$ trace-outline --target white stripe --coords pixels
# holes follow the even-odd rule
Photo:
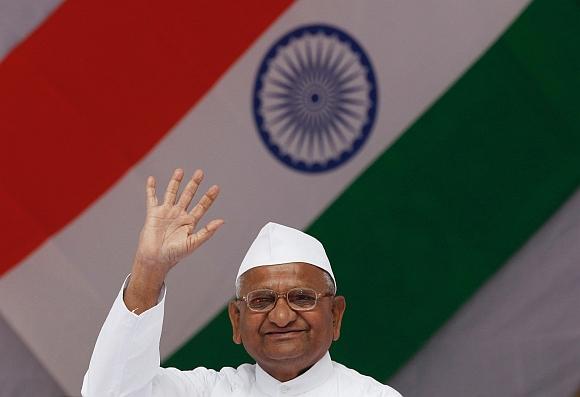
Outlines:
[[[475,395],[487,396],[570,397],[580,388],[580,318],[577,311],[580,300],[580,268],[578,261],[580,257],[580,190],[536,234],[456,315],[390,382],[404,395],[423,397],[461,397]]]
[[[419,1],[392,2],[376,1],[360,2],[328,1],[300,2],[291,7],[238,61],[209,93],[140,164],[133,169],[110,191],[74,222],[0,281],[0,308],[7,318],[69,392],[77,392],[95,339],[108,307],[129,268],[143,216],[143,184],[147,175],[167,176],[174,166],[205,168],[208,182],[222,185],[222,196],[212,213],[224,217],[227,223],[213,241],[173,271],[168,280],[168,301],[162,354],[166,355],[178,347],[216,314],[232,294],[236,270],[252,238],[266,221],[271,220],[303,229],[457,78],[505,28],[526,4],[528,0],[508,1],[447,0],[431,4]],[[275,40],[295,27],[309,22],[328,23],[341,27],[355,37],[369,53],[376,70],[380,91],[380,108],[374,131],[359,155],[338,170],[320,175],[306,175],[289,170],[272,157],[259,139],[251,116],[250,97],[256,70],[263,55]],[[56,322],[54,311],[57,307],[59,312]],[[47,323],[43,330],[37,325]]]
[[[13,397],[22,396],[64,396],[63,392],[52,377],[48,373],[3,319],[4,318],[0,318],[0,335],[1,347],[0,370],[0,395]]]
[[[8,55],[10,51],[36,29],[64,0],[0,0],[0,62]]]

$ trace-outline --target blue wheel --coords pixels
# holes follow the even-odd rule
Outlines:
[[[253,108],[256,125],[263,142],[276,158],[294,169],[305,172],[321,172],[330,170],[346,162],[359,150],[370,134],[375,120],[377,107],[377,91],[375,75],[369,59],[359,44],[345,32],[327,25],[309,25],[294,30],[282,37],[270,48],[259,67],[254,88]]]

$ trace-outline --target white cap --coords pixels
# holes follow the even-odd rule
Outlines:
[[[333,280],[336,288],[336,281],[329,260],[321,243],[315,238],[299,230],[275,223],[269,221],[260,231],[247,252],[241,264],[235,281],[244,273],[249,270],[256,267],[297,262],[306,263],[319,267],[329,273]]]

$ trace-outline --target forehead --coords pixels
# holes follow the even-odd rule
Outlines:
[[[313,265],[305,263],[289,263],[285,264],[272,265],[257,267],[249,270],[244,274],[242,286],[242,292],[249,291],[261,288],[267,288],[280,291],[284,291],[290,288],[299,287],[309,287],[319,290],[323,290],[326,286],[326,279],[323,270]]]

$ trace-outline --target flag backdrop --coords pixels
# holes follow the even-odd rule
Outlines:
[[[580,6],[577,0],[346,1],[147,2],[15,0],[0,2],[0,209],[3,221],[0,263],[0,396],[77,396],[99,328],[130,266],[144,212],[143,186],[147,175],[156,175],[162,187],[174,167],[205,169],[208,183],[219,183],[223,193],[211,212],[227,221],[213,240],[170,273],[162,348],[165,364],[180,367],[236,365],[250,359],[232,341],[224,307],[233,293],[233,279],[246,248],[265,221],[272,220],[305,230],[323,240],[348,304],[341,340],[332,347],[333,358],[396,387],[407,396],[572,396],[580,386],[580,266],[580,111]],[[303,89],[306,106],[320,118],[303,118],[290,96]]]

